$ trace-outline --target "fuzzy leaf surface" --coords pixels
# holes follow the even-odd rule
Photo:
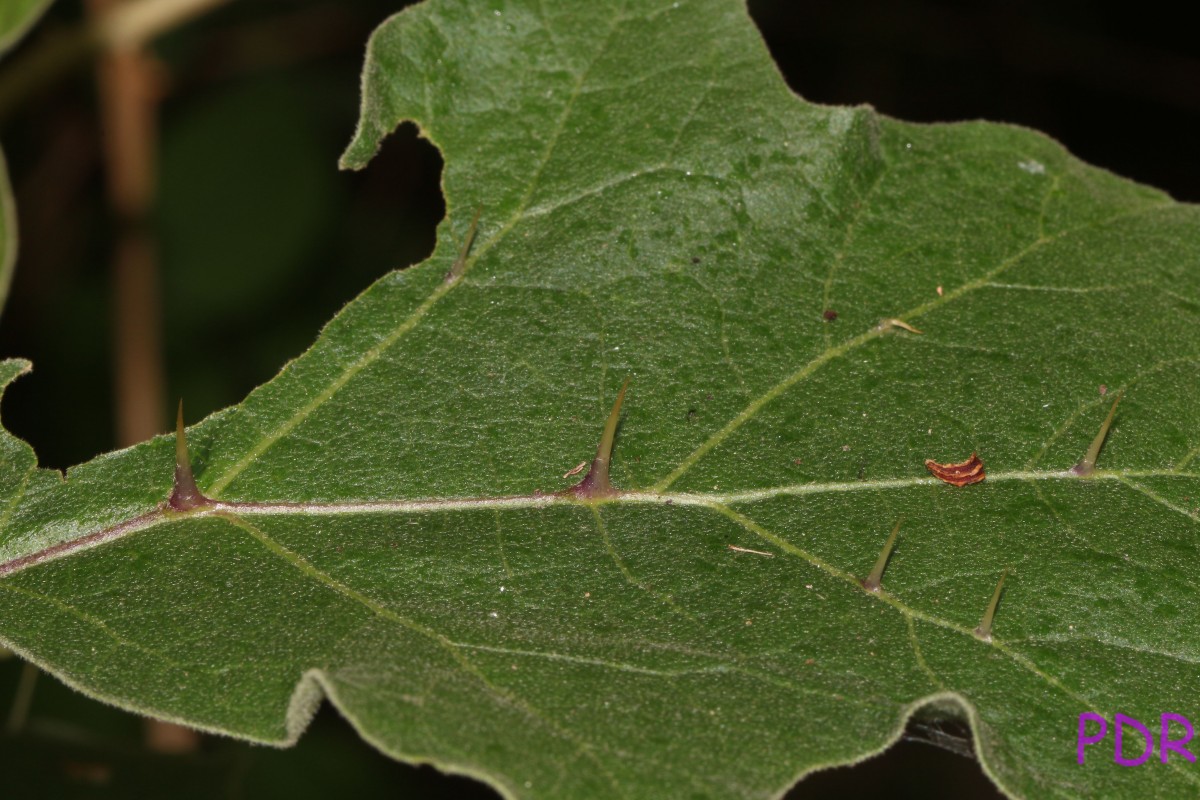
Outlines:
[[[443,151],[448,214],[429,262],[384,276],[328,324],[312,348],[240,404],[189,430],[198,486],[219,504],[181,514],[162,510],[171,488],[174,441],[165,437],[93,460],[60,479],[8,434],[0,442],[0,637],[12,648],[90,694],[147,713],[261,742],[292,742],[323,695],[385,753],[484,778],[510,797],[770,797],[817,767],[858,760],[887,746],[920,707],[966,715],[984,768],[1010,794],[1031,797],[1184,797],[1200,780],[1183,757],[1130,770],[1112,763],[1111,737],[1075,763],[1079,713],[1127,714],[1157,726],[1160,713],[1189,713],[1200,690],[1200,560],[1197,555],[1200,472],[1200,240],[1197,209],[1081,163],[1036,132],[988,123],[912,126],[860,108],[814,106],[787,90],[740,2],[425,2],[383,24],[368,48],[361,125],[342,162],[361,168],[395,126],[410,119]],[[555,494],[579,479],[565,473],[592,458],[609,406],[626,375],[632,377],[611,467],[618,496],[589,503]],[[985,481],[957,488],[931,478],[923,462],[962,462],[978,452]],[[1126,391],[1093,477],[1072,475],[1120,388]],[[878,595],[860,587],[897,520],[903,523]],[[989,643],[973,634],[1003,569],[1010,571]],[[461,270],[452,267],[477,207],[480,228]],[[5,383],[27,366],[7,361]]]

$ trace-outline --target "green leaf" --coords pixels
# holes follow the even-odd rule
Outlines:
[[[4,307],[12,281],[16,261],[18,236],[15,204],[7,167],[7,163],[2,151],[0,151],[0,310]]]
[[[51,4],[52,0],[5,0],[0,6],[0,55],[11,48],[29,29],[40,17]]]
[[[383,752],[481,778],[513,797],[771,796],[813,768],[858,760],[889,745],[919,708],[965,715],[985,771],[1015,796],[1178,797],[1196,793],[1197,774],[1180,756],[1128,770],[1112,763],[1111,736],[1075,763],[1079,714],[1188,715],[1199,688],[1198,526],[1200,243],[1197,209],[1078,162],[1041,134],[996,124],[909,125],[860,109],[807,104],[786,89],[741,4],[732,0],[571,4],[513,3],[426,2],[384,23],[369,45],[362,122],[343,163],[358,168],[400,122],[413,119],[444,154],[448,216],[428,263],[383,277],[330,323],[311,349],[236,407],[207,418],[189,432],[198,487],[217,503],[170,511],[174,442],[166,437],[77,466],[64,482],[11,435],[0,440],[0,637],[15,650],[89,694],[135,710],[260,742],[294,742],[323,695]],[[594,453],[608,410],[625,376],[632,376],[612,457],[613,496],[562,495]],[[960,462],[976,451],[986,467],[984,482],[956,488],[929,477],[924,461]],[[1073,474],[1120,389],[1126,392],[1091,477]],[[861,586],[898,522],[898,540],[876,594]],[[975,633],[1003,570],[1008,577],[988,641]],[[482,212],[469,255],[455,264],[476,208]],[[5,383],[28,366],[7,361]]]
[[[207,800],[216,797],[328,797],[339,793],[358,799],[431,796],[429,786],[441,777],[391,761],[361,744],[354,733],[332,713],[318,715],[296,747],[284,750],[248,746],[229,739],[207,742],[201,752],[169,756],[146,748],[144,726],[139,718],[97,703],[50,680],[35,680],[28,717],[15,721],[5,708],[6,728],[0,735],[0,763],[4,776],[5,798],[193,798]],[[0,660],[0,697],[6,701],[20,693],[20,677],[30,667],[16,659]]]
[[[12,280],[17,251],[17,231],[15,205],[6,162],[0,151],[0,310],[4,307]],[[53,0],[5,0],[0,5],[0,56],[10,49],[28,30],[49,6]]]

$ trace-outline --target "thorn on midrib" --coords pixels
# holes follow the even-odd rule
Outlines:
[[[213,501],[201,493],[194,479],[183,420],[183,403],[182,398],[178,405],[176,435],[176,459],[173,490],[168,500],[169,507],[176,511],[188,511],[213,505]]]
[[[587,474],[579,483],[564,491],[581,498],[590,499],[615,496],[617,493],[610,483],[609,469],[613,444],[620,417],[620,411],[630,378],[626,377],[608,417],[595,457]]]

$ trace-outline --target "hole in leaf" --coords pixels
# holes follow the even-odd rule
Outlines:
[[[374,161],[362,172],[340,172],[336,160],[355,126],[363,39],[379,18],[371,17],[345,50],[271,70],[255,69],[213,80],[202,63],[169,63],[177,90],[160,106],[161,153],[158,198],[149,224],[159,259],[167,384],[157,429],[167,433],[174,416],[174,398],[186,397],[192,421],[238,401],[310,346],[320,329],[339,309],[387,272],[421,262],[433,251],[436,227],[444,215],[440,153],[409,124],[389,136]],[[0,320],[0,355],[32,359],[35,372],[12,384],[5,396],[3,421],[8,430],[33,445],[43,467],[67,468],[114,447],[110,263],[117,233],[101,177],[100,136],[89,94],[72,91],[46,98],[47,111],[31,105],[29,119],[15,118],[12,127],[56,131],[51,137],[6,138],[23,235],[13,289]],[[182,32],[201,53],[209,40],[231,33],[202,27]]]

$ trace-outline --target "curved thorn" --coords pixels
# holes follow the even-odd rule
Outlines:
[[[900,319],[894,318],[889,318],[881,321],[878,326],[879,329],[884,330],[894,328],[900,328],[914,334],[920,335],[924,333],[910,324]]]
[[[567,491],[584,498],[607,497],[617,494],[609,480],[609,468],[615,435],[620,419],[620,410],[630,380],[627,376],[618,394],[607,420],[598,446],[596,455],[587,474],[582,481]]]
[[[1099,453],[1104,443],[1114,418],[1117,407],[1124,394],[1123,388],[1116,397],[1105,420],[1082,460],[1069,471],[1081,477],[1086,477],[1093,474]]]

